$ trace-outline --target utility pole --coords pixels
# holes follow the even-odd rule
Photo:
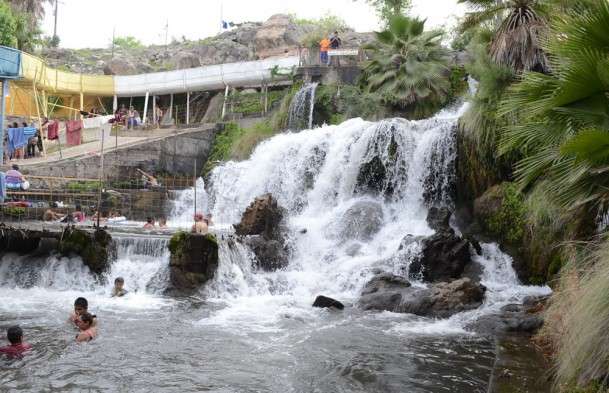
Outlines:
[[[115,42],[115,31],[116,29],[114,25],[113,29],[112,40],[111,52],[111,56],[112,60],[114,58]]]
[[[57,41],[57,31],[58,13],[58,6],[59,0],[55,0],[54,20],[54,29],[53,40],[56,41]]]
[[[167,18],[165,29],[165,48],[167,51],[168,41],[168,31],[169,27],[168,20]]]

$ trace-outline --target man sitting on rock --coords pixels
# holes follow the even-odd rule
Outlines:
[[[196,213],[194,217],[195,222],[192,227],[191,231],[192,233],[201,234],[207,234],[208,232],[208,226],[206,221],[202,213]]]

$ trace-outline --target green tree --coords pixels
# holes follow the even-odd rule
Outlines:
[[[17,22],[10,7],[4,2],[0,2],[0,44],[6,46],[13,47],[17,47],[17,38],[16,34],[17,26]]]
[[[548,12],[548,2],[537,0],[459,0],[459,3],[464,3],[472,9],[463,20],[460,27],[460,32],[465,32],[470,29],[478,27],[491,27],[495,29],[494,36],[489,48],[492,59],[498,64],[508,66],[518,72],[533,70],[545,72],[548,68],[546,56],[541,47],[541,40],[547,24],[546,19]]]
[[[410,9],[411,5],[411,0],[366,0],[375,10],[378,16],[384,24],[388,24],[392,17],[399,15],[403,15]]]
[[[139,40],[132,36],[126,36],[124,37],[115,37],[113,43],[114,46],[118,48],[125,49],[131,49],[140,48],[144,45]]]
[[[601,214],[606,212],[609,205],[609,114],[609,2],[599,1],[583,12],[572,13],[552,21],[545,50],[551,54],[550,75],[534,72],[525,73],[522,80],[511,88],[502,106],[500,114],[511,119],[511,125],[504,130],[500,146],[501,154],[517,152],[525,157],[515,166],[515,174],[522,187],[527,187],[542,179],[548,180],[550,195],[567,208],[583,207],[600,209]]]
[[[420,118],[428,116],[446,102],[450,88],[450,84],[448,76],[448,51],[440,44],[444,34],[440,31],[424,31],[425,20],[400,16],[392,17],[386,30],[375,33],[376,39],[375,43],[366,47],[373,57],[365,65],[362,76],[362,83],[367,91],[379,93],[385,101],[400,109],[405,111],[415,118]]]

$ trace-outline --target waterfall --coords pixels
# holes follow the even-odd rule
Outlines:
[[[366,282],[379,270],[402,274],[407,271],[411,260],[419,254],[420,244],[417,240],[404,249],[399,249],[405,237],[411,235],[414,239],[434,233],[426,221],[427,209],[432,206],[454,207],[456,144],[456,124],[464,108],[443,111],[433,118],[419,121],[410,121],[397,118],[374,122],[352,119],[335,126],[326,126],[297,133],[280,134],[259,145],[247,161],[229,162],[215,168],[211,174],[208,188],[210,207],[216,222],[227,225],[238,222],[244,209],[259,195],[270,192],[288,212],[287,219],[292,255],[288,268],[274,272],[261,272],[252,268],[252,255],[245,247],[221,242],[219,275],[205,289],[209,296],[220,298],[233,305],[215,316],[224,323],[231,318],[241,320],[244,314],[256,315],[294,307],[307,310],[316,295],[322,294],[348,301],[355,301]],[[496,306],[529,293],[548,292],[547,288],[519,286],[510,263],[505,263],[505,253],[485,245],[485,257],[476,259],[490,275],[488,304]],[[352,212],[363,207],[374,214],[367,219],[381,223],[366,237],[361,237],[349,217]],[[492,291],[503,286],[511,289],[507,291]]]
[[[168,225],[174,227],[189,228],[193,223],[195,196],[196,193],[196,199],[197,211],[199,212],[208,213],[208,196],[205,189],[205,181],[200,177],[195,183],[196,191],[194,187],[176,193],[177,197],[171,203],[171,211]]]
[[[160,237],[135,236],[118,236],[113,239],[116,245],[116,260],[112,261],[109,269],[101,278],[94,275],[83,263],[79,257],[66,257],[54,255],[44,257],[24,256],[18,256],[14,254],[6,254],[0,260],[0,287],[15,288],[39,288],[60,291],[77,291],[103,293],[109,293],[115,278],[120,276],[125,279],[127,289],[133,292],[156,293],[164,289],[165,281],[160,278],[167,267],[169,259],[169,252],[167,247],[168,239]]]
[[[288,122],[288,128],[293,131],[298,131],[306,128],[311,129],[313,125],[313,115],[315,99],[315,93],[318,83],[310,83],[303,86],[295,95],[290,104]]]

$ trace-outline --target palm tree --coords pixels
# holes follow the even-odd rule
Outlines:
[[[585,11],[558,18],[552,22],[545,50],[551,54],[550,68],[553,72],[548,75],[535,72],[525,73],[521,82],[514,85],[502,105],[501,114],[515,120],[514,125],[507,127],[503,133],[500,148],[501,153],[520,152],[524,157],[516,166],[515,174],[522,187],[526,187],[541,179],[549,179],[551,195],[566,207],[596,207],[602,214],[609,206],[609,116],[609,1],[597,1]]]
[[[493,60],[498,64],[510,67],[517,72],[534,70],[544,72],[548,69],[546,57],[541,47],[541,39],[546,27],[546,16],[548,12],[548,6],[547,1],[535,0],[459,0],[460,2],[468,5],[474,10],[467,14],[460,27],[461,32],[483,25],[497,26],[494,37],[490,46],[490,53]]]
[[[372,58],[364,67],[362,81],[367,91],[377,93],[387,102],[411,113],[413,117],[418,118],[428,116],[444,103],[447,97],[450,86],[447,74],[448,68],[448,52],[441,44],[443,33],[439,31],[424,31],[425,20],[400,16],[395,16],[390,19],[387,29],[381,32],[376,32],[376,42],[366,47],[372,54]]]

